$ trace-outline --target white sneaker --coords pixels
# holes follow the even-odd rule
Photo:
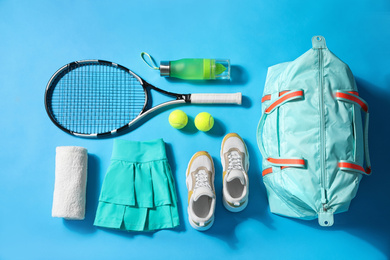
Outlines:
[[[188,191],[188,215],[191,226],[196,229],[202,231],[209,229],[213,224],[216,199],[214,184],[214,180],[215,174],[213,161],[210,155],[205,150],[194,154],[188,165],[186,173],[186,184]]]
[[[249,168],[249,155],[245,143],[239,135],[235,133],[230,133],[225,136],[222,142],[220,155],[223,168],[223,203],[226,209],[233,212],[238,212],[243,210],[247,206],[249,191],[249,181],[247,172]]]

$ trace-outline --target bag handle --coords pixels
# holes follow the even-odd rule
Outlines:
[[[303,90],[293,90],[295,91],[280,92],[283,94],[279,98],[268,106],[263,113],[258,126],[258,145],[261,153],[264,159],[269,163],[274,166],[281,167],[298,167],[303,168],[305,165],[305,159],[297,157],[281,158],[269,157],[266,151],[262,140],[263,130],[267,116],[281,106],[291,101],[298,100],[302,100],[304,96]],[[267,95],[262,98],[263,102],[271,99],[265,98],[269,96]]]
[[[341,161],[338,164],[339,168],[343,170],[349,171],[353,171],[361,173],[367,175],[371,175],[371,164],[369,155],[368,140],[369,113],[368,105],[366,101],[359,97],[357,92],[353,91],[349,92],[345,91],[336,91],[336,100],[338,100],[354,104],[360,106],[361,110],[363,110],[366,114],[364,127],[363,132],[364,153],[365,159],[366,168],[365,169],[361,166],[355,163],[355,162],[339,160]]]

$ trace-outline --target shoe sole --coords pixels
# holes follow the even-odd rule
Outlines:
[[[199,226],[194,223],[190,217],[189,217],[188,218],[190,225],[195,229],[199,231],[205,231],[209,229],[213,226],[214,220],[214,214],[210,219],[210,223],[208,225],[204,226]],[[189,209],[187,208],[188,217],[189,215],[190,216],[188,211]]]
[[[249,154],[247,148],[247,147],[244,141],[238,134],[234,133],[228,133],[223,139],[221,146],[220,155],[222,166],[226,165],[225,164],[225,160],[223,154],[223,148],[226,140],[231,137],[236,137],[240,139],[243,143],[245,148],[245,150],[248,160],[248,167],[247,172],[249,169]],[[245,209],[248,203],[248,196],[247,198],[244,204],[239,207],[231,207],[225,199],[224,194],[222,200],[223,201],[223,205],[224,205],[226,209],[232,212],[239,212]],[[249,189],[248,191],[248,195],[249,195]],[[249,188],[248,186],[247,189]]]
[[[187,178],[190,172],[190,169],[193,162],[197,157],[204,155],[208,157],[210,159],[212,167],[212,173],[213,171],[212,178],[212,185],[214,193],[215,193],[214,181],[215,179],[215,172],[214,163],[212,158],[209,153],[208,153],[204,151],[199,151],[192,156],[186,170],[186,178]],[[199,231],[204,231],[210,229],[214,222],[214,213],[211,218],[211,222],[206,226],[201,227],[201,226],[196,225],[190,217],[189,211],[189,207],[187,205],[187,210],[188,218],[190,225],[195,229]],[[188,186],[187,189],[188,191]]]
[[[247,200],[245,202],[245,203],[238,207],[233,207],[229,205],[227,201],[223,198],[223,204],[226,209],[231,212],[239,212],[243,210],[247,207],[248,201],[248,197]]]

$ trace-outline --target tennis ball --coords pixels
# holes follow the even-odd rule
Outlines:
[[[169,122],[172,127],[176,129],[180,129],[186,126],[188,121],[188,117],[187,117],[186,113],[181,110],[175,110],[169,114]]]
[[[214,123],[214,119],[209,113],[205,112],[202,112],[198,114],[195,119],[195,125],[198,130],[206,132],[210,130],[213,127]]]

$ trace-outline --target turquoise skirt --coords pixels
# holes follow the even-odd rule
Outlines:
[[[168,228],[173,228],[179,225],[179,219],[177,205],[177,199],[174,182],[169,164],[166,155],[165,144],[161,138],[157,140],[140,142],[123,140],[114,140],[111,162],[104,180],[100,196],[94,225],[97,226],[132,231],[149,231]]]

